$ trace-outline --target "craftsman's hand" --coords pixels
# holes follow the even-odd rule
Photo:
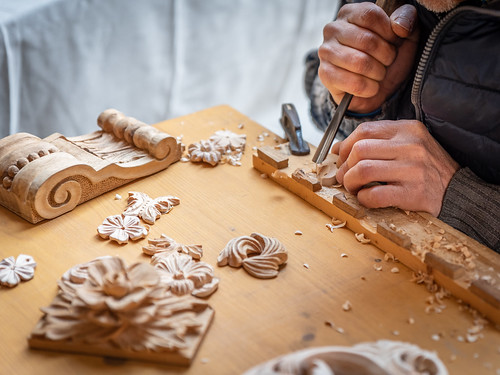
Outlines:
[[[405,210],[424,211],[436,216],[440,214],[444,194],[451,179],[459,166],[429,133],[425,126],[417,120],[400,120],[398,121],[386,121],[368,122],[360,124],[350,136],[341,142],[334,144],[332,152],[339,154],[337,180],[350,192],[355,194],[362,205],[371,208],[395,206]],[[367,187],[366,185],[375,182],[385,183]]]
[[[361,113],[368,113],[377,109],[392,95],[406,78],[412,69],[418,41],[418,31],[416,25],[417,16],[415,7],[405,4],[394,11],[390,18],[381,8],[370,2],[346,4],[339,11],[336,20],[326,25],[323,30],[324,40],[318,51],[320,62],[318,74],[322,82],[331,94],[335,102],[339,104],[345,92],[352,93],[354,97],[349,107],[350,111]]]

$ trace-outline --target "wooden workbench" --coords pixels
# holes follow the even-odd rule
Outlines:
[[[175,136],[183,135],[183,143],[188,144],[208,137],[215,131],[223,128],[247,135],[246,151],[240,167],[223,164],[213,168],[197,164],[179,162],[156,174],[121,187],[94,199],[57,218],[33,225],[0,206],[0,259],[21,254],[32,255],[38,264],[34,279],[12,288],[0,287],[0,374],[43,374],[130,373],[237,374],[276,356],[304,348],[329,345],[350,345],[382,339],[406,341],[436,352],[452,374],[498,374],[500,367],[500,332],[490,324],[486,325],[479,340],[473,343],[461,342],[456,338],[466,336],[468,328],[473,326],[473,315],[453,298],[445,299],[446,308],[440,313],[425,313],[426,300],[430,295],[426,288],[411,281],[412,272],[402,264],[384,260],[384,253],[370,244],[358,243],[349,229],[337,229],[331,232],[324,226],[331,219],[298,197],[261,176],[252,166],[252,147],[275,144],[274,134],[264,135],[264,142],[257,139],[267,130],[230,107],[219,106],[187,116],[159,123],[157,127]],[[198,243],[203,245],[204,254],[202,260],[214,266],[220,281],[219,290],[207,300],[215,310],[215,318],[190,368],[170,367],[154,363],[112,360],[97,357],[28,349],[27,338],[42,314],[39,309],[51,302],[57,291],[57,281],[69,267],[105,255],[118,255],[129,263],[150,261],[140,250],[148,243],[146,239],[120,246],[97,237],[96,228],[106,216],[123,212],[129,191],[140,191],[152,196],[173,195],[180,198],[181,204],[154,224],[147,238],[155,238],[164,233],[182,243]],[[254,232],[278,238],[289,250],[289,260],[276,279],[256,280],[241,269],[216,266],[218,253],[230,239]],[[344,311],[341,306],[350,300],[352,311]],[[325,322],[331,322],[345,331],[341,334]],[[382,271],[375,271],[374,264],[382,265]],[[117,193],[123,196],[123,200],[114,200]],[[399,273],[390,272],[397,265]]]

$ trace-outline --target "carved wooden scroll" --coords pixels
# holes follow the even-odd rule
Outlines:
[[[181,155],[181,146],[174,137],[113,109],[108,109],[100,114],[97,121],[102,130],[81,136],[69,138],[57,133],[43,139],[27,133],[19,133],[8,136],[0,140],[0,204],[32,223],[54,218],[71,210],[80,204],[135,179],[149,175],[166,168],[171,164],[179,160]]]
[[[269,155],[257,148],[257,152],[253,156],[253,167],[265,174],[273,181],[299,196],[331,217],[346,223],[346,227],[382,250],[393,255],[412,270],[430,275],[438,284],[482,313],[495,323],[500,324],[500,255],[480,244],[476,241],[427,213],[407,212],[396,208],[368,209],[360,205],[356,197],[348,193],[341,185],[323,186],[318,190],[311,188],[293,173],[300,169],[304,176],[315,174],[317,167],[310,157],[294,155],[282,152],[272,160]],[[333,177],[336,173],[335,165],[331,164],[324,175]],[[281,163],[286,156],[286,162],[282,168],[277,163],[278,159]],[[321,168],[317,171],[321,174],[325,170]]]
[[[386,340],[382,340],[372,343],[362,343],[351,347],[331,346],[306,349],[282,356],[257,366],[247,371],[244,375],[296,375],[303,374],[342,375],[355,374],[378,375],[399,375],[422,374],[447,375],[448,371],[443,363],[435,353],[424,350],[415,345],[406,343]]]
[[[171,293],[162,281],[162,273],[149,264],[139,262],[128,267],[121,258],[108,256],[95,259],[87,263],[76,266],[64,274],[59,283],[59,291],[51,305],[42,309],[44,315],[33,330],[28,340],[30,347],[35,348],[96,355],[145,360],[181,365],[190,364],[213,318],[214,310],[204,301],[189,295],[180,296]]]

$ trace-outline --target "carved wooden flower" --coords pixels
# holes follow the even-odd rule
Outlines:
[[[238,149],[242,151],[244,150],[246,142],[246,135],[242,134],[237,134],[231,131],[227,130],[218,130],[209,138],[212,143],[221,148],[225,151],[236,150]]]
[[[137,351],[175,351],[186,348],[189,344],[185,339],[185,335],[195,332],[201,326],[196,316],[209,305],[190,296],[180,297],[171,295],[160,281],[159,272],[149,264],[139,263],[127,267],[124,261],[117,257],[106,257],[81,266],[85,280],[82,284],[76,284],[63,279],[59,284],[60,291],[50,306],[42,309],[45,315],[32,333],[32,337],[43,337],[50,340],[69,340],[73,343],[92,345],[108,344],[116,348]]]
[[[141,225],[138,217],[132,216],[114,215],[106,218],[103,222],[97,229],[98,234],[103,238],[113,240],[120,244],[128,243],[128,239],[136,240],[143,238],[148,234],[148,228]]]
[[[219,266],[223,266],[228,265],[232,267],[242,267],[251,275],[258,278],[272,278],[277,276],[279,271],[279,266],[283,264],[287,261],[287,251],[283,245],[275,238],[267,237],[257,233],[253,233],[249,236],[244,236],[231,239],[225,247],[220,253],[217,260]]]
[[[152,264],[160,271],[162,283],[165,284],[172,293],[179,296],[190,294],[197,297],[207,297],[216,291],[220,279],[214,277],[214,270],[210,265],[204,262],[196,262],[188,255],[175,252],[167,255],[163,253],[156,254],[152,260]]]
[[[153,199],[146,194],[141,192],[129,192],[128,203],[127,207],[123,214],[127,216],[137,216],[144,220],[147,224],[154,224],[156,219],[160,218],[161,214],[169,213],[174,207],[180,204],[180,199],[174,196],[164,196]]]
[[[221,160],[222,156],[221,151],[222,149],[215,145],[210,141],[206,140],[202,140],[188,146],[188,153],[189,157],[192,162],[204,162],[209,164],[213,166],[217,165]]]
[[[171,253],[177,252],[186,254],[197,260],[201,259],[203,254],[202,245],[183,245],[178,243],[174,240],[163,233],[160,238],[152,239],[147,240],[150,245],[143,247],[143,252],[148,255],[153,256],[166,254],[167,255]]]
[[[32,257],[28,255],[20,254],[16,260],[13,256],[3,259],[0,263],[0,284],[5,286],[12,287],[17,286],[21,280],[26,281],[32,279],[34,276],[34,271],[36,267],[36,263]]]

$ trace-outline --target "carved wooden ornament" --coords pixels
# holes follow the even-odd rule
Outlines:
[[[301,374],[338,375],[365,374],[370,375],[414,375],[418,374],[449,375],[445,366],[435,353],[424,350],[412,344],[387,340],[381,340],[374,343],[362,343],[351,347],[331,346],[306,349],[282,356],[257,366],[247,371],[243,375],[297,375]]]
[[[251,275],[258,278],[272,278],[278,275],[280,266],[286,262],[288,257],[287,251],[284,246],[275,238],[267,237],[257,233],[253,233],[249,236],[243,236],[231,239],[220,253],[217,260],[219,266],[223,266],[228,265],[232,267],[242,267]]]
[[[195,261],[188,255],[174,252],[169,254],[159,253],[153,257],[151,262],[159,272],[161,276],[161,282],[166,286],[169,291],[175,295],[182,296],[188,294],[198,297],[208,297],[216,291],[220,280],[214,276],[214,270],[209,264],[199,261]]]
[[[77,267],[78,278],[71,278],[72,271],[60,280],[58,293],[51,305],[42,309],[44,315],[33,330],[29,339],[29,347],[53,350],[146,360],[186,365],[191,362],[212,319],[214,312],[206,302],[190,296],[178,296],[168,292],[162,283],[160,273],[152,266],[145,263],[138,263],[128,266],[119,257],[104,257]]]
[[[203,162],[215,166],[221,161],[223,148],[217,146],[209,140],[201,140],[200,142],[196,142],[188,146],[188,150],[189,158],[192,162]]]
[[[202,245],[185,245],[178,243],[173,239],[163,234],[159,238],[153,239],[148,239],[149,246],[143,247],[143,252],[148,255],[153,256],[161,256],[170,254],[176,252],[186,254],[195,259],[200,260],[203,254]]]
[[[12,256],[4,259],[0,262],[0,284],[4,286],[11,287],[17,286],[21,280],[25,281],[30,280],[34,277],[34,272],[37,265],[32,256],[21,254],[16,259]]]
[[[180,204],[180,199],[173,196],[165,196],[152,199],[147,194],[140,192],[129,192],[128,204],[126,209],[122,214],[126,216],[137,216],[149,224],[154,224],[157,219],[163,214],[169,213],[173,208],[175,206]]]
[[[141,225],[138,217],[134,216],[113,215],[106,218],[103,222],[97,229],[98,234],[103,238],[113,240],[120,244],[124,244],[128,243],[129,239],[136,240],[146,237],[148,233],[148,228]]]
[[[149,175],[166,168],[171,164],[179,160],[181,155],[181,146],[175,138],[151,126],[126,116],[114,109],[109,109],[99,114],[98,125],[103,129],[86,135],[68,138],[56,133],[42,140],[34,135],[23,133],[13,134],[0,140],[0,204],[32,223],[36,223],[45,219],[51,219],[70,211],[78,205],[135,179]]]

